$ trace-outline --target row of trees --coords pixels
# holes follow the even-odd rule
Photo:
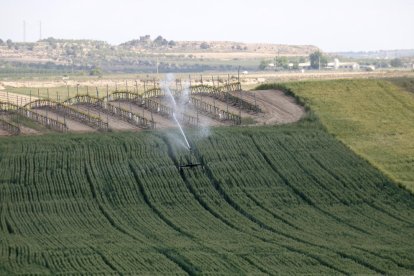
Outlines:
[[[12,48],[14,45],[13,41],[11,39],[7,39],[5,42],[1,39],[0,40],[0,46],[8,45],[7,46],[9,47],[7,48]]]
[[[275,69],[299,69],[299,63],[304,63],[309,60],[310,64],[310,69],[320,69],[326,67],[328,63],[328,57],[318,50],[310,54],[307,59],[304,57],[276,57],[273,64],[271,60],[262,60],[259,65],[259,70],[265,70],[271,63]],[[377,67],[390,67],[399,68],[404,66],[403,60],[399,58],[395,58],[390,60],[376,60],[362,61],[359,63],[366,65],[373,65]]]

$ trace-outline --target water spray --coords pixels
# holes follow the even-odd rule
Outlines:
[[[177,168],[181,171],[185,168],[191,168],[201,166],[203,165],[199,162],[195,161],[193,163],[193,159],[198,160],[194,153],[186,135],[179,121],[176,116],[177,104],[175,99],[171,92],[170,88],[169,87],[169,82],[167,82],[168,78],[171,78],[171,75],[167,75],[167,80],[165,80],[162,87],[167,95],[169,96],[173,105],[173,111],[172,115],[175,122],[180,131],[181,134],[185,142],[186,147],[189,152],[189,155],[186,162],[185,163],[182,157],[180,157],[180,162]]]
[[[179,122],[176,117],[175,112],[173,112],[173,117],[178,126],[181,133],[186,143],[188,150],[191,151],[191,147],[183,130]]]
[[[164,86],[165,84],[164,89],[165,91],[171,99],[171,100],[173,104],[173,113],[172,113],[174,120],[176,123],[183,137],[187,147],[189,151],[191,151],[191,147],[185,134],[179,121],[176,116],[176,109],[177,105],[175,99],[170,90],[168,86],[165,81]]]

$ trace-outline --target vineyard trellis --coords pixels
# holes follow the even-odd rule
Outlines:
[[[173,118],[174,109],[173,108],[163,104],[151,98],[144,98],[140,101],[135,103],[144,108],[151,111],[151,112],[158,113],[162,116],[167,117],[171,119]],[[199,122],[198,118],[185,113],[181,112],[177,115],[179,115],[179,120],[185,124],[191,126],[198,126]]]
[[[153,86],[144,86],[144,93],[138,94],[138,86],[133,92],[129,90],[126,84],[126,90],[118,90],[118,86],[111,94],[108,90],[105,97],[99,97],[98,88],[96,88],[96,97],[88,94],[69,97],[64,102],[58,102],[58,95],[55,101],[50,99],[48,94],[48,98],[35,100],[25,104],[22,109],[11,107],[10,110],[14,109],[20,114],[38,122],[46,127],[62,131],[67,130],[66,121],[62,124],[56,120],[35,112],[34,110],[39,108],[48,109],[58,114],[62,115],[64,120],[71,119],[97,129],[106,130],[109,128],[108,122],[104,122],[101,117],[85,112],[73,107],[73,105],[84,104],[90,105],[98,108],[108,115],[115,116],[141,128],[156,128],[156,123],[153,119],[152,114],[150,119],[111,103],[113,101],[128,101],[133,103],[140,107],[170,119],[173,119],[174,108],[162,103],[162,101],[156,98],[167,97],[165,92],[155,80]],[[194,95],[209,96],[233,106],[250,111],[261,112],[258,107],[238,97],[230,94],[241,90],[241,86],[240,82],[227,82],[220,86],[212,85],[201,84],[184,87],[176,81],[176,88],[171,90],[174,97],[178,98],[184,93],[188,93],[189,101],[197,112],[197,116],[192,116],[184,112],[177,114],[178,119],[188,126],[199,126],[199,113],[219,121],[229,121],[236,125],[241,124],[241,116],[222,109],[215,105],[198,98]]]
[[[35,121],[40,124],[48,128],[61,132],[65,132],[69,129],[68,128],[66,124],[38,113],[25,107],[20,106],[13,104],[9,102],[5,103],[6,102],[0,102],[0,110],[18,114],[31,120]]]
[[[190,95],[196,95],[209,96],[224,102],[233,106],[235,106],[250,112],[261,112],[261,109],[256,105],[244,100],[240,97],[235,96],[230,93],[235,93],[241,91],[241,84],[238,82],[234,83],[229,83],[222,86],[217,86],[199,85],[191,86],[189,87]]]
[[[24,106],[33,109],[42,108],[46,108],[56,112],[57,113],[64,114],[64,116],[92,127],[102,130],[108,130],[108,123],[103,121],[101,118],[94,116],[90,114],[87,114],[70,106],[48,99],[41,99],[30,102]]]
[[[111,103],[100,98],[87,95],[78,95],[68,99],[64,102],[72,105],[83,104],[91,105],[101,110],[106,113],[119,118],[128,122],[141,128],[147,128],[156,129],[156,122],[152,119],[150,120],[144,117],[125,109],[115,105],[111,104]]]
[[[127,91],[116,91],[112,93],[107,96],[103,97],[103,100],[112,101],[116,101],[123,100],[132,102],[134,104],[152,112],[160,114],[162,116],[172,119],[174,110],[173,108],[163,104],[154,99],[154,98],[166,95],[158,89],[151,89],[150,92],[145,95],[141,95]],[[184,113],[185,112],[180,112],[179,117],[182,122],[187,125],[192,126],[196,126],[199,124],[199,120],[195,117]]]
[[[0,118],[0,129],[2,129],[9,133],[13,135],[19,135],[21,131],[19,127],[7,121]]]
[[[235,114],[221,109],[218,107],[214,105],[212,105],[195,97],[190,97],[190,101],[194,106],[194,107],[202,112],[207,114],[211,117],[220,121],[227,120],[231,121],[234,125],[238,125],[241,124],[241,116]]]
[[[222,86],[211,86],[202,84],[200,85],[190,85],[188,88],[190,101],[198,111],[200,111],[217,120],[227,120],[231,121],[236,125],[241,124],[241,116],[221,109],[217,107],[192,96],[197,94],[211,96],[232,105],[236,105],[243,109],[246,109],[252,111],[259,112],[260,110],[257,106],[241,99],[230,94],[230,92],[241,91],[240,81],[235,83],[229,83]],[[165,93],[162,88],[157,87],[144,91],[144,92],[140,99],[138,94],[134,94],[134,98],[143,102],[146,100],[146,107],[155,111],[168,114],[168,116],[172,116],[172,109],[155,101],[151,100],[151,98],[164,97]],[[182,88],[180,89],[172,90],[173,95],[177,97],[181,96],[184,92]]]

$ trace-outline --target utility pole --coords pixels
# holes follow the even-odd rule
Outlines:
[[[276,72],[277,70],[277,64],[279,59],[280,53],[280,49],[278,47],[278,49],[277,57],[275,57],[274,66]]]
[[[23,20],[23,42],[26,42],[26,22],[27,21]]]
[[[319,63],[318,70],[320,70],[320,64],[321,66],[320,61],[320,55],[318,55],[318,61]]]
[[[43,39],[42,38],[42,21],[39,21],[39,40]]]

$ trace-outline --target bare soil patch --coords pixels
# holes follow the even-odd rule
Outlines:
[[[9,136],[10,134],[10,133],[2,129],[0,129],[0,136]]]
[[[276,90],[258,90],[256,91],[245,91],[241,92],[243,99],[253,104],[256,103],[262,112],[255,115],[249,115],[253,118],[260,124],[282,124],[291,123],[295,122],[299,120],[305,115],[305,111],[304,107],[297,104],[294,98],[287,96],[284,92]],[[240,96],[240,93],[234,93],[234,96]]]

